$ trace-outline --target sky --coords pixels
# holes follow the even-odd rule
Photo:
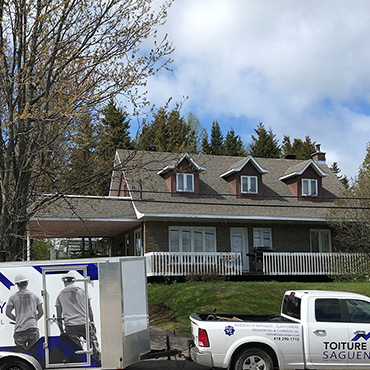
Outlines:
[[[170,96],[173,102],[181,102],[184,96],[188,97],[180,112],[186,117],[189,112],[194,113],[209,133],[213,121],[218,121],[225,137],[231,126],[247,146],[251,141],[251,136],[260,121],[274,133],[281,143],[284,135],[303,140],[308,134],[315,143],[321,143],[321,150],[326,152],[327,165],[337,162],[342,174],[351,178],[355,177],[366,153],[366,146],[370,139],[370,2],[365,0],[175,0],[168,14],[167,24],[160,30],[166,33],[175,48],[171,72],[160,72],[148,81],[148,99],[158,107],[163,106]]]

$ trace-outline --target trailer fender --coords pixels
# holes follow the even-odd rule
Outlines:
[[[39,362],[33,357],[29,355],[21,353],[9,352],[0,352],[0,368],[3,363],[4,363],[12,359],[15,360],[21,360],[25,362],[30,365],[33,369],[38,370],[42,370],[42,368]]]

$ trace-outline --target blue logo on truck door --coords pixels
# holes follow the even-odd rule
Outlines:
[[[351,341],[356,341],[360,339],[361,338],[362,338],[367,341],[370,337],[370,332],[366,334],[357,334],[354,338],[353,337]]]

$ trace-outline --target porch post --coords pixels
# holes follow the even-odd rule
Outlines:
[[[31,243],[30,232],[31,231],[27,230],[27,261],[30,261],[31,259]]]

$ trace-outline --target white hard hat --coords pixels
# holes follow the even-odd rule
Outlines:
[[[29,281],[28,277],[27,279],[26,276],[23,274],[17,274],[15,277],[15,284],[20,284],[18,283]]]
[[[67,274],[65,274],[63,275],[61,279],[64,281],[75,281],[76,279],[76,275],[74,270],[69,271]]]

